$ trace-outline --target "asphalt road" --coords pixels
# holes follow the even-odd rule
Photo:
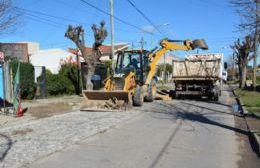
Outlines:
[[[67,168],[73,167],[78,168],[94,167],[143,168],[163,167],[192,168],[196,167],[201,168],[218,168],[253,167],[260,168],[260,160],[252,150],[247,135],[247,131],[242,118],[234,116],[231,110],[234,99],[229,89],[226,86],[219,103],[191,100],[175,100],[166,102],[158,101],[154,103],[146,103],[142,109],[143,113],[136,117],[130,120],[122,126],[111,129],[63,150],[41,159],[28,166],[28,167],[43,168],[49,167],[54,168],[60,167]]]

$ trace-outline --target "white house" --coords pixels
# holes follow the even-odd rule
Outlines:
[[[56,74],[59,72],[61,65],[62,62],[65,61],[71,61],[76,62],[76,55],[72,53],[62,49],[56,48],[58,49],[52,49],[40,50],[37,52],[33,54],[31,54],[30,59],[31,64],[34,66],[44,66],[53,73]]]

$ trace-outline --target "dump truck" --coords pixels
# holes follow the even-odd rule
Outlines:
[[[175,87],[175,91],[173,96],[176,98],[182,97],[186,95],[196,95],[201,97],[206,96],[210,99],[215,100],[213,101],[218,101],[221,94],[222,82],[222,72],[223,58],[223,54],[219,53],[210,53],[206,54],[194,54],[188,55],[185,59],[181,61],[177,60],[173,60],[173,70],[172,77]]]
[[[104,80],[104,90],[102,91],[83,90],[84,101],[82,103],[81,110],[85,110],[96,111],[125,109],[131,105],[138,106],[142,106],[144,101],[151,102],[154,100],[156,92],[156,66],[160,58],[168,51],[177,51],[175,50],[187,51],[192,50],[197,48],[206,49],[208,48],[204,40],[200,39],[191,41],[189,40],[174,40],[164,39],[160,41],[160,47],[158,47],[149,52],[144,50],[129,50],[118,52],[116,59],[116,64],[114,68],[115,73],[110,76]]]

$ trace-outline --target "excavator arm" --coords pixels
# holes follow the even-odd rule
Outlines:
[[[171,40],[165,39],[160,42],[160,44],[161,48],[149,54],[148,57],[150,64],[150,70],[147,76],[145,84],[149,85],[154,77],[156,72],[156,66],[160,58],[165,55],[167,51],[174,51],[178,50],[183,51],[187,51],[192,50],[198,48],[204,49],[208,49],[208,47],[204,40],[202,39],[192,41],[188,40],[183,41],[177,40]],[[180,42],[184,42],[182,44],[178,43]]]

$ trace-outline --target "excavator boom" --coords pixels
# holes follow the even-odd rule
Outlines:
[[[148,57],[149,57],[150,65],[150,70],[147,77],[145,84],[148,85],[150,84],[156,73],[156,66],[159,60],[162,56],[166,54],[167,51],[177,51],[175,50],[186,51],[193,50],[198,48],[201,49],[206,50],[209,48],[204,40],[205,39],[197,39],[192,41],[188,40],[176,40],[162,39],[160,43],[161,48],[155,51],[156,52],[151,52]]]

